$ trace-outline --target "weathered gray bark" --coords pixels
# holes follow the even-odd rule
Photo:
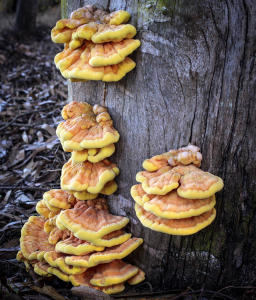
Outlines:
[[[250,284],[256,275],[256,243],[255,148],[256,135],[254,119],[255,112],[256,78],[255,58],[256,48],[256,39],[255,35],[256,21],[255,1],[251,0],[215,1],[205,0],[165,1],[151,1],[75,1],[67,0],[62,2],[64,18],[68,16],[71,11],[89,3],[113,10],[124,9],[132,14],[131,23],[137,27],[142,46],[131,57],[136,61],[137,67],[118,83],[106,83],[106,104],[121,136],[120,140],[116,145],[116,152],[111,160],[119,165],[121,172],[117,179],[119,190],[108,198],[112,213],[129,216],[132,235],[144,238],[144,244],[137,250],[133,252],[130,259],[145,271],[148,279],[153,285],[163,288],[183,287],[192,284],[200,287],[205,283],[207,287]],[[225,187],[217,196],[217,217],[213,224],[195,235],[185,237],[162,234],[143,227],[137,218],[134,209],[134,202],[130,195],[130,187],[136,183],[135,174],[142,169],[141,165],[144,159],[190,143],[195,144],[201,148],[203,156],[202,169],[224,178]],[[88,82],[69,84],[69,96],[71,100],[102,104],[104,82]]]
[[[15,29],[17,31],[30,32],[35,31],[36,27],[37,6],[37,0],[18,0],[16,12]]]

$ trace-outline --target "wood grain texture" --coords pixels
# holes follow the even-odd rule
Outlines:
[[[255,65],[256,41],[255,31],[256,25],[256,15],[255,2],[251,0],[215,1],[200,0],[170,1],[166,0],[150,1],[76,1],[66,0],[62,3],[64,17],[68,16],[71,11],[89,3],[112,10],[117,9],[124,9],[130,12],[132,16],[130,23],[136,26],[142,45],[131,57],[136,61],[137,67],[118,83],[106,83],[106,102],[115,125],[121,136],[112,159],[119,167],[121,172],[117,179],[119,187],[117,192],[107,199],[114,214],[129,216],[130,220],[130,229],[133,235],[144,239],[143,245],[128,258],[146,272],[148,281],[160,288],[170,288],[192,286],[220,287],[231,285],[244,285],[251,284],[256,275],[256,244],[255,147],[256,136],[255,123],[256,70]],[[137,218],[134,209],[134,202],[130,195],[130,187],[136,183],[135,178],[136,173],[142,170],[142,162],[147,158],[188,144],[189,142],[201,147],[203,158],[202,169],[224,178],[225,188],[217,194],[217,218],[211,226],[194,235],[185,237],[162,234],[143,227]],[[69,83],[69,100],[103,104],[104,82]]]

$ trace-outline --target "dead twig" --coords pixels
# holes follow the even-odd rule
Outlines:
[[[47,191],[50,189],[46,188],[35,187],[25,186],[20,186],[16,187],[10,186],[0,186],[0,189],[13,189],[20,190],[18,189],[23,190],[32,190]],[[57,189],[60,187],[50,187],[53,189]]]
[[[250,286],[244,286],[238,287],[232,286],[228,286],[226,287],[225,287],[221,289],[217,292],[216,293],[217,294],[226,289],[232,288],[237,289],[256,289],[256,287]],[[212,300],[215,296],[215,294],[211,297],[211,299],[209,300]]]
[[[204,293],[215,294],[228,299],[235,300],[237,300],[233,298],[224,294],[208,290],[204,290],[202,293],[202,288],[201,290],[198,290],[190,292],[183,293],[180,295],[174,298],[171,299],[174,300],[175,300],[188,295],[197,294],[201,292],[203,296],[203,294]]]

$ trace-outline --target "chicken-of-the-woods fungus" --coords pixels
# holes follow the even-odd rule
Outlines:
[[[80,201],[75,205],[73,209],[69,209],[64,211],[57,217],[62,224],[72,232],[73,232],[75,236],[79,238],[90,242],[95,245],[99,245],[103,236],[112,232],[120,229],[124,227],[129,221],[128,217],[115,216],[109,213],[105,198],[98,198],[94,200],[84,201]],[[90,223],[84,222],[84,220],[87,220],[90,219]]]
[[[51,35],[52,41],[56,43],[65,43],[64,50],[56,55],[54,61],[56,66],[64,77],[72,82],[95,80],[110,81],[117,81],[122,78],[136,66],[135,62],[127,56],[140,46],[140,41],[133,39],[137,32],[134,26],[126,23],[130,20],[130,13],[121,10],[110,13],[96,9],[90,6],[86,6],[70,14],[72,19],[63,19],[58,21],[52,30]]]
[[[223,188],[223,182],[221,178],[199,169],[202,159],[202,155],[199,148],[193,145],[189,145],[177,150],[170,150],[169,152],[158,155],[144,161],[142,166],[147,170],[137,173],[136,180],[142,184],[134,185],[131,189],[131,194],[136,203],[135,206],[136,215],[144,226],[156,231],[158,231],[173,235],[189,235],[197,232],[212,223],[216,215],[216,211],[214,207],[216,203],[214,194]]]
[[[210,210],[214,207],[216,203],[215,199],[215,195],[202,199],[187,199],[179,196],[176,189],[164,195],[150,195],[145,192],[141,184],[133,186],[131,190],[131,194],[134,200],[147,211],[151,212],[157,216],[162,218],[169,219],[176,219],[187,218],[200,215],[205,212]]]
[[[95,148],[89,149],[85,149],[81,151],[75,151],[69,150],[72,151],[71,154],[72,162],[75,163],[81,163],[87,160],[93,163],[96,163],[103,160],[104,159],[111,156],[115,151],[115,147],[113,143],[102,148],[94,149]]]
[[[53,189],[44,193],[42,199],[37,203],[36,210],[42,216],[31,216],[22,228],[20,241],[21,249],[17,255],[17,260],[24,263],[28,272],[30,264],[38,275],[45,277],[55,276],[66,282],[70,282],[75,286],[82,285],[95,288],[108,294],[118,293],[125,289],[125,283],[132,285],[138,284],[146,278],[144,272],[137,267],[121,261],[128,255],[142,244],[143,240],[139,238],[135,238],[123,228],[130,222],[127,217],[114,215],[109,212],[109,208],[106,199],[101,195],[109,195],[117,191],[117,184],[114,179],[119,173],[118,167],[106,158],[112,155],[115,150],[114,144],[118,141],[119,135],[113,126],[107,107],[99,105],[92,106],[86,103],[71,102],[62,109],[62,116],[65,121],[58,126],[57,133],[63,147],[64,151],[71,152],[71,159],[63,166],[61,178],[61,189]],[[91,18],[95,16],[113,26],[117,26],[123,20],[128,20],[128,13],[120,11],[113,14],[108,14],[97,11],[89,6],[89,9],[79,10],[74,14]],[[82,17],[78,19],[64,20],[57,23],[57,30],[68,28],[73,31],[80,24],[87,24],[87,20]]]
[[[66,191],[72,190],[80,192],[83,191],[88,191],[89,193],[96,194],[101,192],[107,182],[111,181],[119,174],[119,170],[115,164],[110,162],[106,159],[97,163],[85,162],[78,164],[74,164],[71,159],[63,166],[61,178],[61,188]]]
[[[115,130],[113,126],[113,122],[110,116],[107,111],[99,111],[94,107],[86,103],[82,103],[85,105],[78,104],[78,102],[72,102],[63,107],[62,115],[65,121],[59,124],[56,131],[57,135],[61,141],[63,146],[71,151],[83,151],[84,149],[91,150],[91,155],[96,154],[95,149],[100,149],[115,143],[119,140],[119,133]],[[107,152],[104,158],[108,156]],[[79,107],[81,109],[78,111]]]

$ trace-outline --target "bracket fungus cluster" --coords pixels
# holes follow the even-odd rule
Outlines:
[[[209,173],[199,169],[202,159],[202,155],[199,148],[189,144],[188,146],[177,150],[170,150],[169,152],[158,155],[144,161],[142,166],[147,170],[137,173],[136,180],[141,184],[135,185],[131,188],[131,194],[136,203],[135,208],[137,216],[143,225],[153,230],[173,235],[189,235],[197,232],[212,223],[216,215],[216,211],[214,207],[216,203],[214,194],[223,188],[223,183],[222,179]]]
[[[121,10],[110,13],[97,9],[90,5],[87,5],[71,13],[70,19],[62,19],[57,22],[51,33],[52,41],[56,43],[65,43],[64,50],[56,55],[54,60],[57,67],[63,76],[73,82],[95,80],[101,80],[106,82],[119,80],[135,67],[135,62],[127,56],[140,46],[140,41],[132,38],[137,34],[136,28],[132,25],[126,24],[130,18],[130,14],[126,11]]]
[[[36,209],[40,216],[31,216],[22,228],[20,241],[21,249],[17,255],[17,260],[24,262],[28,269],[29,264],[33,266],[35,272],[41,276],[50,277],[54,275],[66,282],[70,281],[74,286],[82,285],[95,288],[109,294],[117,293],[123,291],[125,281],[134,286],[145,279],[145,273],[137,267],[121,260],[142,244],[143,240],[139,238],[132,238],[130,233],[125,232],[124,228],[129,221],[127,217],[111,215],[106,199],[98,194],[110,195],[118,189],[114,179],[119,172],[117,166],[105,158],[112,155],[115,149],[114,144],[119,138],[119,134],[114,128],[106,107],[97,105],[93,107],[86,103],[71,102],[63,108],[62,115],[65,121],[58,126],[57,133],[65,151],[70,151],[72,157],[63,167],[61,178],[61,189],[53,190],[44,193],[43,200],[38,202]]]

